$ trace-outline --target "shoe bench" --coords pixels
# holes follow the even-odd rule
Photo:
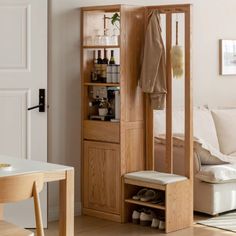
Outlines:
[[[192,196],[189,191],[192,191],[190,186],[191,186],[190,180],[185,177],[172,174],[162,173],[154,171],[141,171],[125,174],[122,179],[122,223],[132,222],[132,212],[140,206],[147,207],[152,209],[158,212],[161,216],[165,218],[165,232],[168,233],[189,227],[191,226],[193,214],[192,210],[192,199],[189,197]],[[165,196],[164,200],[164,204],[156,204],[148,202],[144,202],[137,200],[133,200],[132,197],[142,188],[149,188],[154,190],[163,191]]]

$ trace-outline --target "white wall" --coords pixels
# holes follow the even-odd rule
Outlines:
[[[75,205],[77,214],[80,210],[80,137],[80,99],[79,58],[80,54],[79,41],[79,14],[77,5],[78,1],[66,0],[49,0],[49,103],[50,107],[49,112],[49,133],[48,137],[49,143],[49,147],[48,158],[49,162],[70,165],[75,167]],[[58,214],[58,184],[50,184],[49,193],[49,219],[52,220],[57,218]]]
[[[219,76],[218,57],[218,43],[219,39],[236,39],[235,18],[236,0],[191,0],[187,1],[183,0],[129,0],[99,0],[50,0],[50,16],[49,20],[50,24],[50,38],[49,45],[50,49],[49,58],[49,76],[50,106],[49,125],[50,129],[49,134],[49,161],[76,166],[76,199],[77,211],[79,211],[80,193],[79,173],[80,159],[80,99],[79,58],[79,17],[78,8],[83,6],[126,3],[138,5],[151,5],[181,3],[193,3],[193,59],[194,105],[202,105],[207,104],[211,106],[215,106],[236,105],[236,76]],[[49,190],[50,218],[56,216],[58,208],[57,196],[56,192],[57,188],[54,186]],[[181,88],[180,82],[175,82],[176,86]]]

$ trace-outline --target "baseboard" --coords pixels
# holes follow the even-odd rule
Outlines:
[[[121,215],[114,214],[105,212],[97,211],[93,209],[83,208],[83,215],[86,215],[95,217],[108,220],[121,223]]]
[[[55,206],[57,207],[53,207],[49,208],[48,213],[48,222],[55,221],[59,219],[59,206]],[[75,216],[77,216],[81,215],[81,214],[82,210],[81,212],[82,207],[81,206],[81,202],[75,202],[74,213],[75,211]]]

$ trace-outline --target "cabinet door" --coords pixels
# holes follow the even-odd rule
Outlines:
[[[104,143],[100,142],[84,141],[84,207],[105,212],[113,213],[118,214],[120,213],[120,162],[119,145],[117,144]]]

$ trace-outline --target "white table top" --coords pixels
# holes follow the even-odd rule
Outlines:
[[[0,177],[11,176],[22,174],[28,174],[38,172],[48,172],[65,171],[73,169],[73,167],[66,166],[62,165],[48,163],[35,161],[22,159],[14,158],[7,156],[0,155],[0,163],[3,164],[9,164],[12,166],[8,168],[0,168]]]

